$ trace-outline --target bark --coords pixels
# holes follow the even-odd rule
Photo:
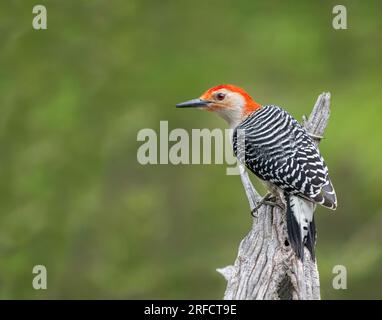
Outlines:
[[[304,249],[304,263],[297,258],[287,240],[286,217],[285,211],[277,207],[263,205],[258,211],[253,220],[252,228],[240,244],[237,257],[234,264],[217,270],[227,279],[227,284],[224,299],[299,299],[303,300],[320,299],[320,288],[319,275],[317,267],[317,260],[313,261],[307,249]],[[328,122],[330,111],[330,93],[322,93],[318,98],[308,119],[304,117],[303,122],[304,126],[318,144]],[[255,207],[261,197],[252,184],[246,171],[242,168],[241,173],[241,178],[251,209]]]

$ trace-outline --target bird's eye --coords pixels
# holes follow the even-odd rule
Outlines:
[[[220,92],[220,94],[219,92],[216,96],[217,100],[221,101],[225,98],[225,94]]]

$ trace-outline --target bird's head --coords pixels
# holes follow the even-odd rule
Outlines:
[[[233,85],[219,85],[209,89],[197,99],[193,99],[176,105],[178,108],[195,107],[208,110],[208,111],[215,112],[227,121],[231,127],[236,127],[245,118],[251,113],[261,108],[261,105],[254,101],[249,94],[244,91],[243,89]]]

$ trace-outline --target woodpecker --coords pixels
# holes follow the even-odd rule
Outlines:
[[[289,241],[298,258],[303,260],[304,254],[304,245],[308,249],[313,260],[315,259],[316,230],[313,213],[315,204],[319,204],[330,209],[335,210],[337,206],[336,194],[328,173],[328,168],[309,134],[302,125],[287,112],[278,106],[272,105],[261,105],[251,98],[249,94],[237,86],[227,84],[216,86],[207,90],[200,98],[190,100],[176,105],[179,108],[195,107],[216,113],[228,122],[229,126],[233,129],[232,141],[234,153],[240,162],[244,165],[264,183],[269,191],[260,203],[268,203],[270,199],[280,198],[285,205],[286,211],[287,229]],[[240,132],[244,133],[244,143],[240,143],[238,136]]]

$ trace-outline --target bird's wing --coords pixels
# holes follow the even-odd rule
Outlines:
[[[265,106],[260,110],[253,113],[235,128],[233,136],[233,148],[235,154],[242,163],[260,178],[274,184],[290,194],[298,195],[330,208],[334,208],[336,204],[334,189],[330,181],[325,163],[307,132],[292,116],[277,106]],[[245,138],[241,139],[243,133]]]

